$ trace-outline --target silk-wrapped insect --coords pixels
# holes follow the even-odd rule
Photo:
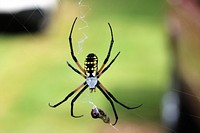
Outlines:
[[[97,118],[102,119],[104,123],[110,123],[110,119],[103,110],[94,106],[91,111],[91,114],[92,118],[97,119]]]

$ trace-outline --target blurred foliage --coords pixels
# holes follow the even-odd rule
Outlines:
[[[113,113],[109,103],[103,95],[98,91],[91,94],[87,90],[77,101],[75,105],[75,114],[85,114],[84,118],[75,119],[70,116],[70,98],[67,102],[55,109],[49,108],[48,103],[55,103],[63,99],[68,93],[74,89],[85,80],[75,73],[66,65],[66,59],[74,66],[76,66],[71,58],[69,50],[68,37],[72,22],[76,16],[80,16],[80,10],[82,10],[78,5],[78,1],[68,1],[59,1],[59,10],[55,13],[53,21],[45,32],[34,34],[30,33],[24,34],[1,34],[0,37],[0,100],[1,107],[0,114],[0,132],[5,133],[46,132],[50,133],[61,132],[93,132],[97,129],[101,131],[101,127],[107,126],[102,121],[94,120],[89,115],[92,107],[87,100],[91,100],[108,114],[113,122],[114,120]],[[119,118],[119,124],[125,121],[146,121],[159,122],[160,101],[163,93],[167,88],[169,62],[168,55],[168,49],[166,45],[163,20],[164,8],[164,1],[154,0],[150,1],[142,0],[133,0],[117,1],[109,0],[95,1],[83,0],[91,9],[86,17],[89,27],[83,30],[89,37],[82,46],[83,51],[78,53],[77,41],[83,36],[77,29],[83,24],[79,19],[76,25],[73,34],[73,39],[75,52],[82,65],[86,55],[90,52],[95,52],[99,59],[99,66],[106,56],[110,41],[110,33],[107,22],[111,23],[113,29],[115,41],[110,60],[116,55],[119,50],[121,54],[108,71],[99,79],[118,99],[129,106],[143,103],[142,107],[136,110],[127,110],[115,103]]]
[[[159,19],[161,18],[160,16],[164,14],[164,9],[165,5],[163,4],[164,2],[165,1],[155,0],[148,1],[144,0],[133,0],[135,1],[127,0],[121,1],[105,0],[97,1],[99,0],[95,0],[93,1],[89,1],[93,4],[94,8],[91,9],[94,10],[99,14],[95,14],[98,15],[103,16],[110,15],[108,16],[112,15],[116,16],[120,15],[121,16],[125,16],[130,18],[130,16],[133,17],[145,17],[149,19],[151,18],[155,19]]]

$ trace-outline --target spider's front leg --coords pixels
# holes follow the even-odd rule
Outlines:
[[[66,99],[64,99],[58,103],[54,105],[52,105],[49,103],[48,105],[53,108],[55,108],[64,102],[68,100],[68,98],[72,96],[73,94],[87,84],[86,83],[85,81],[83,84],[82,84],[77,88],[70,93],[64,98]]]
[[[122,106],[127,109],[135,109],[140,107],[144,104],[140,104],[136,106],[132,107],[130,107],[118,101],[106,88],[100,83],[99,82],[99,86],[111,97],[114,101]]]
[[[99,82],[98,82],[97,86],[99,89],[107,99],[110,103],[113,109],[115,116],[116,120],[114,124],[111,125],[115,125],[116,124],[118,120],[118,116],[115,108],[112,100],[113,98],[114,101],[127,109],[135,109],[140,107],[141,106],[143,105],[141,103],[140,105],[133,107],[129,107],[118,101],[105,87]]]
[[[110,103],[114,112],[115,116],[115,120],[116,119],[114,123],[112,124],[113,126],[117,123],[118,119],[118,117],[114,104],[112,100],[104,90],[100,85],[100,84],[98,81],[97,87],[103,94],[107,99]]]
[[[84,116],[83,115],[77,116],[74,115],[73,111],[74,103],[81,94],[87,89],[88,85],[86,84],[84,88],[72,99],[71,104],[71,116],[77,118]]]

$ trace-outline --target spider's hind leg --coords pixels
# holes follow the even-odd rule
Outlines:
[[[98,73],[102,73],[101,72],[105,66],[109,59],[112,49],[114,41],[113,33],[112,28],[110,24],[111,23],[108,23],[110,30],[111,34],[111,38],[110,45],[107,55],[103,63],[98,72]]]
[[[74,54],[74,52],[72,44],[72,35],[73,29],[77,19],[77,17],[76,17],[72,25],[69,37],[69,39],[68,37],[69,41],[71,53],[72,58],[77,65],[84,74],[84,70],[83,67],[82,67]]]

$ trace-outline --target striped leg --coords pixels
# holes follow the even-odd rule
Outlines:
[[[72,36],[71,38],[73,30],[75,23],[77,19],[77,17],[76,17],[73,23],[70,33],[69,37],[69,41],[70,45],[71,55],[73,59],[82,72],[85,73],[83,67],[82,67],[77,59],[74,54],[72,43]]]
[[[80,71],[75,68],[67,61],[68,66],[71,68],[77,73],[83,77],[86,78],[86,76],[80,72]]]
[[[115,118],[116,119],[114,123],[112,124],[113,126],[117,123],[118,119],[118,117],[114,104],[112,100],[105,91],[103,87],[102,89],[102,85],[101,87],[98,81],[97,87],[103,94],[107,99],[110,103],[114,112]]]
[[[126,105],[125,105],[117,100],[104,86],[99,82],[99,85],[102,89],[103,87],[103,89],[114,101],[122,106],[127,109],[135,109],[141,107],[143,104],[138,105],[134,107],[129,107]]]
[[[111,35],[111,40],[109,50],[107,56],[104,61],[98,72],[99,73],[101,73],[110,56],[112,48],[114,41],[113,35],[112,28],[109,22],[108,24],[110,29]]]
[[[73,94],[87,84],[86,83],[85,81],[83,84],[82,84],[77,88],[70,93],[64,98],[66,99],[64,99],[58,103],[54,105],[51,105],[49,102],[49,106],[53,108],[55,108],[64,102],[68,100],[68,98],[72,96]]]

